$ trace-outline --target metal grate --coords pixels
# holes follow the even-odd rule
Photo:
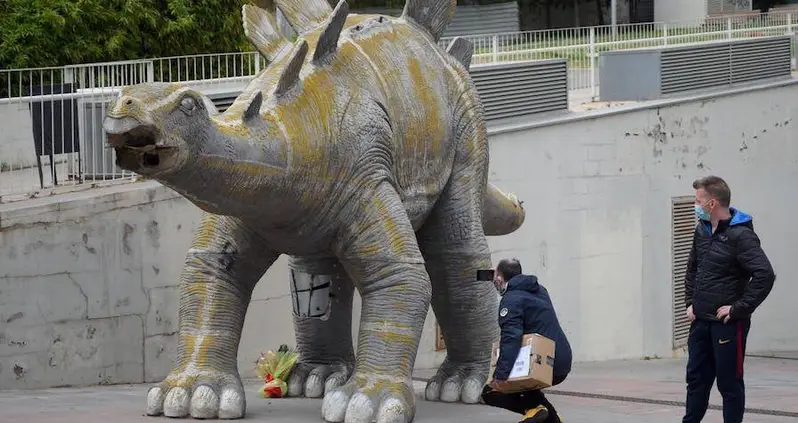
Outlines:
[[[223,113],[225,111],[234,103],[237,98],[241,93],[241,91],[234,91],[236,92],[225,93],[221,94],[211,95],[209,97],[216,107],[219,113]]]
[[[458,5],[454,17],[443,33],[442,38],[451,38],[457,36],[518,32],[520,28],[520,19],[518,2],[506,2],[495,4],[467,5]],[[389,8],[372,7],[355,9],[351,13],[364,14],[378,14],[398,17],[403,13],[403,8]]]
[[[791,78],[792,36],[774,36],[756,38],[713,41],[665,47],[657,47],[601,52],[599,59],[600,96],[602,101],[636,101],[657,99],[669,95],[698,90],[732,86],[736,84],[785,78]]]
[[[680,348],[686,345],[689,332],[690,323],[686,316],[684,279],[686,273],[689,256],[692,245],[695,228],[697,221],[694,211],[694,197],[679,197],[672,200],[672,283],[673,305],[672,309],[673,327],[673,345],[674,349]]]
[[[693,46],[683,48],[663,49],[661,56],[661,94],[667,94],[677,92],[725,85],[729,83],[729,61],[730,51],[728,43]]]
[[[567,62],[563,60],[541,60],[498,65],[492,64],[471,67],[470,71],[484,107],[486,120],[500,119],[558,110],[568,110],[568,77]],[[221,114],[234,102],[241,91],[231,90],[223,92],[216,92],[208,95]]]
[[[566,60],[540,60],[496,65],[472,66],[470,71],[484,107],[486,120],[500,119],[520,116],[529,114],[568,109],[568,72]]]
[[[731,47],[731,83],[739,83],[762,79],[778,77],[791,74],[791,37],[753,39],[743,43],[734,43]]]

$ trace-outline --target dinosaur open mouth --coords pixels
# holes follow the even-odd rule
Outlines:
[[[118,123],[114,122],[108,126],[113,128],[110,130],[106,129],[109,144],[116,148],[124,147],[138,149],[145,149],[149,147],[153,147],[157,146],[158,136],[157,130],[152,125],[143,125],[128,121],[128,118]]]
[[[176,162],[177,154],[177,149],[172,147],[165,147],[150,145],[146,147],[115,147],[117,163],[120,167],[137,172],[142,171],[152,171],[164,169],[169,167]]]
[[[173,147],[165,146],[160,140],[158,132],[153,125],[142,124],[139,120],[128,118],[116,119],[110,118],[105,121],[104,125],[107,135],[108,144],[115,149],[117,158],[116,162],[121,167],[132,171],[147,170],[153,170],[164,167],[174,162],[177,150]]]

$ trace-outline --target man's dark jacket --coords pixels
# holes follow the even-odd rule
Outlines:
[[[537,277],[530,275],[517,275],[510,280],[499,307],[499,324],[501,328],[500,354],[494,374],[494,380],[507,380],[513,368],[521,346],[523,335],[537,333],[555,341],[554,377],[565,376],[571,371],[572,353],[570,345],[560,325],[548,292],[538,281]]]
[[[731,305],[731,318],[736,320],[749,318],[754,311],[767,297],[773,286],[775,275],[770,262],[760,246],[760,241],[753,228],[752,216],[731,207],[731,218],[719,222],[715,233],[713,235],[710,221],[700,221],[696,226],[685,278],[685,307],[693,306],[693,311],[698,319],[709,320],[716,320],[717,309],[726,305]]]

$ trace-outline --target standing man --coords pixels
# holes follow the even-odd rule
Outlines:
[[[699,423],[705,415],[713,382],[717,377],[717,386],[723,398],[724,423],[739,423],[743,421],[745,398],[743,375],[743,364],[751,315],[770,293],[775,279],[775,274],[754,230],[751,216],[730,207],[730,189],[724,180],[716,176],[708,176],[694,181],[695,197],[695,212],[700,220],[695,229],[693,245],[689,257],[685,279],[687,316],[691,322],[688,344],[689,356],[686,371],[687,392],[686,411],[682,423]]]
[[[530,275],[523,275],[520,263],[517,259],[504,259],[499,262],[495,271],[494,283],[502,298],[499,308],[499,324],[501,329],[500,353],[491,384],[483,390],[482,400],[488,405],[505,409],[524,415],[523,423],[560,423],[561,419],[553,406],[545,397],[541,390],[533,390],[517,393],[504,394],[498,391],[506,384],[519,352],[524,334],[537,333],[555,341],[555,358],[553,368],[553,386],[563,382],[571,369],[572,353],[569,343],[560,325],[549,295],[545,287],[539,284],[537,277]]]

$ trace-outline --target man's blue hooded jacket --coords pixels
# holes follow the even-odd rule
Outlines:
[[[572,357],[572,351],[566,336],[560,325],[550,297],[545,287],[539,284],[536,276],[530,275],[517,275],[508,282],[506,291],[503,296],[499,308],[499,323],[501,330],[500,354],[494,374],[494,380],[507,380],[511,372],[520,349],[523,335],[537,333],[555,341],[554,377],[565,376],[571,371]]]

